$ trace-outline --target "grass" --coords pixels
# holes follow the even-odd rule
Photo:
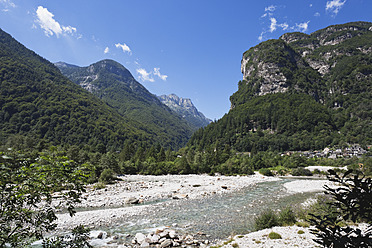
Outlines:
[[[303,227],[307,228],[311,226],[310,225],[308,222],[301,221],[303,222],[296,222],[295,225],[299,227]]]
[[[103,182],[99,182],[93,185],[93,189],[97,190],[102,189],[104,189],[106,186],[107,185]]]
[[[270,232],[268,236],[269,239],[282,239],[282,236],[279,234],[275,232]]]

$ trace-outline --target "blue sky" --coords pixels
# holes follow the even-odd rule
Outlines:
[[[254,1],[242,0],[183,0],[65,0],[61,1],[21,0],[0,0],[0,27],[26,46],[51,62],[61,61],[81,66],[86,66],[103,59],[114,59],[130,70],[134,77],[151,92],[157,95],[174,93],[181,97],[190,98],[199,110],[212,119],[218,119],[228,112],[230,107],[229,97],[237,90],[238,81],[242,79],[240,64],[243,52],[267,39],[276,39],[284,33],[298,31],[308,34],[330,25],[356,21],[372,21],[372,0],[366,0],[271,0]]]

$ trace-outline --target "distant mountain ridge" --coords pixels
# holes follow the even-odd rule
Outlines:
[[[42,144],[51,145],[69,145],[88,146],[93,151],[103,152],[107,150],[114,151],[121,148],[124,142],[133,142],[153,144],[158,141],[154,134],[147,131],[145,125],[120,115],[97,97],[71,82],[51,63],[25,47],[14,39],[8,34],[0,29],[0,143],[17,141],[17,137],[26,137],[30,146],[42,148]]]
[[[190,140],[189,145],[203,149],[213,146],[229,146],[239,151],[294,150],[310,150],[320,149],[330,146],[344,146],[348,143],[358,143],[366,146],[372,143],[372,22],[354,22],[338,25],[333,25],[315,32],[310,35],[298,32],[284,34],[278,39],[265,41],[250,49],[244,53],[241,62],[241,70],[244,78],[238,83],[238,90],[230,97],[231,105],[230,111],[221,119],[196,132]]]
[[[129,70],[116,61],[110,60],[103,60],[86,67],[80,67],[71,65],[61,62],[55,64],[65,76],[75,83],[79,85],[100,98],[110,106],[117,110],[120,115],[143,124],[148,132],[156,135],[159,142],[165,147],[179,148],[186,144],[196,127],[189,123],[162,103],[156,96],[151,93],[133,77]]]
[[[174,94],[169,94],[171,95],[164,95],[158,96],[161,102],[177,113],[183,118],[190,123],[197,127],[203,127],[207,125],[211,122],[211,120],[207,118],[200,112],[197,109],[193,104],[191,100],[191,99],[179,97],[178,96]]]

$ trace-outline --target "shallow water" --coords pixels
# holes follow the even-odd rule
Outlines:
[[[287,191],[283,185],[288,182],[294,181],[294,179],[281,179],[277,181],[259,183],[235,192],[198,199],[188,200],[164,200],[145,203],[153,207],[147,208],[140,215],[128,217],[106,227],[102,227],[92,231],[92,237],[97,237],[97,233],[104,231],[108,233],[111,237],[115,236],[121,237],[114,243],[130,242],[136,233],[140,232],[145,234],[154,231],[159,228],[169,226],[181,233],[186,233],[195,234],[199,232],[206,234],[208,236],[202,236],[203,239],[214,240],[226,239],[229,235],[243,234],[253,231],[254,223],[254,218],[266,209],[278,210],[283,209],[288,206],[294,206],[303,202],[310,197],[315,195],[315,193],[300,193],[294,194]],[[95,247],[107,247],[107,244],[114,240],[106,235],[104,239],[92,239],[91,244]],[[89,211],[89,209],[80,209],[80,211]],[[33,246],[40,247],[40,244]],[[136,207],[134,206],[128,205],[128,207]]]
[[[224,239],[233,234],[243,234],[253,230],[253,225],[254,217],[264,210],[269,209],[277,210],[303,202],[315,193],[289,194],[282,184],[292,181],[290,178],[277,181],[260,183],[236,192],[201,199],[193,200],[167,201],[161,204],[155,204],[152,208],[138,216],[131,217],[121,222],[107,228],[102,229],[113,235],[118,235],[129,234],[133,237],[137,232],[148,233],[160,227],[169,226],[182,232],[186,232],[193,233],[202,232],[208,235],[208,240],[220,239]]]

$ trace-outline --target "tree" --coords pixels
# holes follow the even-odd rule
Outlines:
[[[329,204],[335,208],[338,214],[334,212],[326,214],[325,216],[310,214],[312,217],[310,220],[315,227],[312,231],[317,237],[314,241],[326,247],[353,247],[357,248],[370,247],[372,246],[372,189],[372,178],[366,178],[360,171],[352,175],[353,170],[348,170],[341,178],[334,170],[329,170],[329,176],[327,176],[329,180],[337,183],[342,186],[334,189],[333,189],[325,185],[326,194],[331,195],[334,201]],[[359,228],[349,227],[351,226],[341,227],[338,223],[343,220],[344,221],[366,221],[369,225],[368,230],[363,233]]]
[[[11,247],[22,247],[27,245],[32,238],[42,239],[44,234],[57,228],[55,222],[57,218],[55,213],[56,209],[61,208],[67,209],[71,216],[75,213],[74,208],[74,204],[78,202],[81,195],[84,190],[83,183],[86,177],[81,171],[75,169],[67,158],[53,154],[40,154],[36,157],[29,157],[17,152],[8,151],[5,153],[0,151],[0,247],[10,246]],[[58,194],[59,200],[53,198]]]

